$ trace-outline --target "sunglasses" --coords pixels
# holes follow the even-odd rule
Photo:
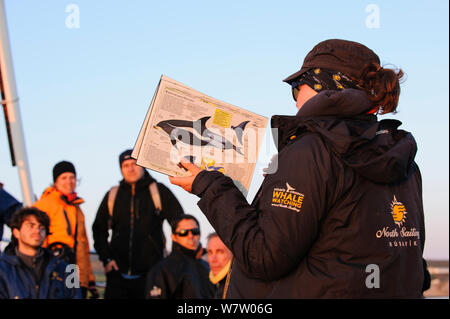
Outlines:
[[[299,89],[300,85],[305,84],[305,82],[301,80],[303,79],[301,78],[297,80],[296,80],[292,82],[291,81],[292,95],[295,101],[297,101],[297,98],[300,90]]]
[[[195,228],[191,229],[182,229],[177,232],[175,232],[175,234],[181,237],[183,237],[187,236],[189,232],[191,232],[193,236],[200,235],[200,229],[198,228]]]

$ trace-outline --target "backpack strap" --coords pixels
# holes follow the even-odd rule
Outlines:
[[[107,206],[109,215],[108,224],[108,229],[112,229],[112,222],[113,210],[116,197],[119,187],[120,186],[113,186],[108,193],[107,202]]]
[[[154,182],[149,185],[149,189],[154,205],[155,205],[156,213],[159,217],[159,215],[162,210],[162,204],[160,195],[157,184],[158,183]]]
[[[159,215],[162,210],[162,204],[160,195],[157,184],[158,183],[154,182],[149,185],[149,189],[156,211],[156,213],[159,217]],[[108,211],[110,218],[110,222],[113,215],[113,210],[119,186],[113,186],[108,193],[107,202]],[[111,228],[109,224],[109,229]]]
[[[115,200],[119,187],[120,186],[112,186],[108,194],[107,202],[108,210],[110,217],[112,217]]]

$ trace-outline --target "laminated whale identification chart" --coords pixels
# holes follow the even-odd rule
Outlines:
[[[213,98],[186,86],[181,83],[162,75],[137,139],[131,156],[136,159],[139,165],[170,176],[187,176],[191,174],[178,164],[183,157],[192,162],[203,169],[218,171],[230,177],[246,197],[248,192],[261,145],[267,124],[267,118]]]

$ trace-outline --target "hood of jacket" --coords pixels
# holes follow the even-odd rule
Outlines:
[[[377,121],[377,116],[366,113],[373,108],[364,91],[352,89],[346,89],[342,91],[323,91],[306,102],[298,112],[296,116],[273,116],[271,120],[272,130],[276,129],[278,134],[273,134],[279,150],[291,143],[306,132],[313,132],[320,136],[331,152],[341,159],[344,164],[352,168],[360,175],[376,183],[392,183],[400,181],[407,177],[414,162],[417,146],[411,133],[398,129],[402,122],[396,120],[387,120]]]

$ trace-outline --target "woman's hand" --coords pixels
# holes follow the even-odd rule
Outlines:
[[[194,164],[183,159],[182,159],[180,163],[186,169],[192,174],[191,176],[183,177],[175,177],[169,176],[169,179],[172,184],[177,185],[181,187],[190,193],[192,192],[192,184],[196,177],[202,170]]]

